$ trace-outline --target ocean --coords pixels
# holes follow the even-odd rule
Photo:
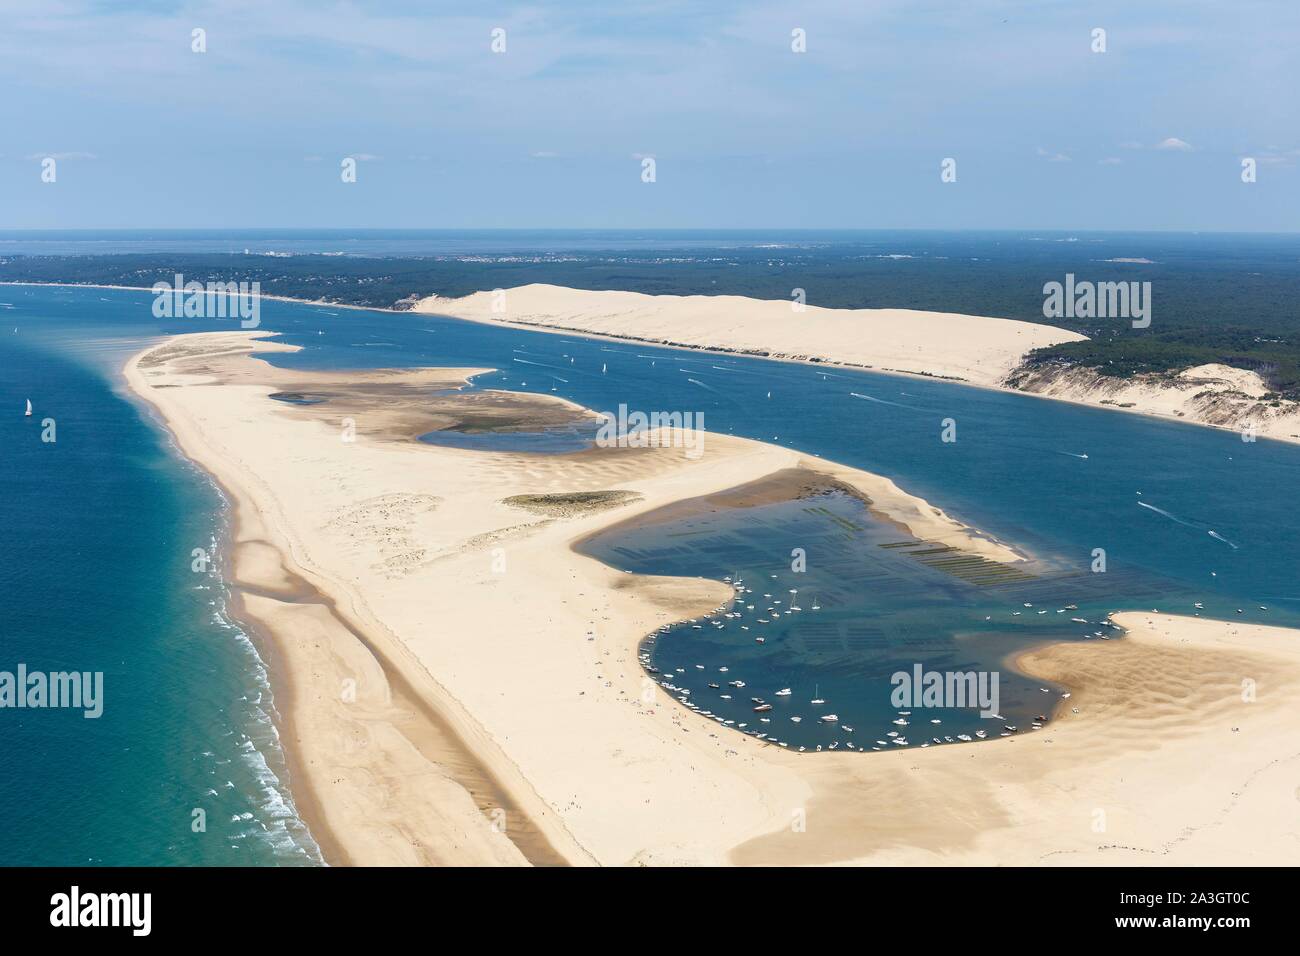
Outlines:
[[[806,716],[817,692],[866,744],[893,729],[878,695],[880,674],[917,662],[983,667],[1046,638],[1088,641],[1105,612],[1130,609],[1191,613],[1196,600],[1206,616],[1300,626],[1300,547],[1288,489],[1300,485],[1300,447],[1271,441],[1243,442],[1238,434],[930,380],[598,341],[418,316],[266,301],[261,324],[304,350],[275,362],[305,368],[462,365],[495,367],[476,386],[555,394],[596,409],[703,413],[706,430],[766,440],[882,474],[960,519],[1032,554],[1034,581],[983,588],[898,549],[855,501],[841,496],[647,527],[588,543],[591,551],[616,566],[651,572],[739,576],[761,596],[798,590],[801,604],[758,645],[730,618],[722,629],[675,629],[648,648],[658,672],[711,668],[712,679],[678,675],[701,696],[742,674],[747,686],[710,708],[737,721],[753,711],[748,698],[790,685]],[[176,455],[166,434],[120,386],[120,363],[153,336],[234,324],[153,318],[148,292],[0,286],[0,502],[1,670],[103,671],[105,711],[95,720],[76,710],[0,710],[0,864],[318,864],[320,854],[295,809],[275,725],[274,697],[255,645],[224,614],[220,572],[223,501],[211,482]],[[1004,691],[1009,721],[1034,716],[1042,691],[1009,675]],[[782,737],[813,747],[832,742],[814,722],[786,722]],[[797,544],[808,553],[806,577],[791,571],[790,551]],[[194,570],[196,547],[214,556],[211,565]],[[943,420],[954,420],[956,441],[942,441]],[[1098,548],[1105,551],[1106,572],[1092,572]],[[53,419],[56,442],[40,440]]]
[[[212,483],[174,454],[166,434],[118,387],[121,362],[157,329],[142,325],[129,298],[53,290],[4,290],[5,335],[0,336],[0,393],[14,409],[0,424],[5,494],[0,510],[4,546],[0,551],[0,670],[103,672],[103,714],[93,719],[74,709],[0,710],[4,730],[0,753],[0,865],[243,865],[319,863],[320,854],[287,795],[267,673],[251,641],[225,617],[219,563],[193,571],[194,548],[216,555],[222,503]],[[22,416],[27,398],[34,404],[32,418]],[[54,441],[42,441],[52,419]]]

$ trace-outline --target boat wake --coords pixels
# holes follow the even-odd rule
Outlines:
[[[885,405],[902,408],[908,410],[923,411],[923,409],[912,406],[881,399],[871,396],[855,392],[850,392],[851,396],[872,402]]]
[[[1212,537],[1226,544],[1234,550],[1239,550],[1238,546],[1234,543],[1216,532],[1216,531],[1207,529],[1207,533]]]
[[[1238,545],[1202,523],[1186,520],[1175,515],[1163,509],[1145,502],[1136,502],[1139,506],[1155,512],[1181,525],[1197,530],[1204,531],[1213,538],[1227,545],[1234,550],[1240,550]]]

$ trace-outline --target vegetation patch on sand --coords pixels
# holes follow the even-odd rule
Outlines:
[[[1102,376],[1128,381],[1137,376],[1173,376],[1198,366],[1219,365],[1258,373],[1270,390],[1269,400],[1300,399],[1300,342],[1296,342],[1294,328],[1283,328],[1272,319],[1261,319],[1258,326],[1243,328],[1175,328],[1143,334],[1121,331],[1081,341],[1063,342],[1031,350],[1008,384],[1018,388],[1015,378],[1054,368],[1086,368]]]
[[[502,500],[504,504],[544,516],[565,518],[589,515],[641,500],[642,495],[636,492],[624,490],[603,490],[586,492],[571,492],[548,494],[527,494],[511,496]]]

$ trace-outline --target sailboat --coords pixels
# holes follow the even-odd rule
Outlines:
[[[32,414],[32,405],[30,399],[26,399],[26,404],[25,417],[30,417]]]
[[[819,685],[815,685],[815,697],[810,702],[811,704],[816,705],[821,705],[825,703],[824,699],[820,698],[819,689]]]

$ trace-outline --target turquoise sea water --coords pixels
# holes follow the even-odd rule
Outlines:
[[[0,564],[0,670],[103,671],[104,714],[87,720],[80,710],[0,710],[0,864],[243,864],[316,862],[320,856],[281,786],[285,773],[277,743],[267,676],[253,645],[222,613],[223,590],[216,566],[201,574],[191,570],[193,548],[214,553],[221,502],[213,486],[169,450],[168,439],[114,388],[121,360],[142,345],[129,303],[104,303],[90,294],[5,294],[6,335],[0,337],[0,391],[11,413],[0,417],[0,447],[4,448]],[[46,419],[54,419],[55,442],[41,441]],[[34,405],[31,419],[21,415],[26,398]]]
[[[261,323],[305,350],[276,362],[303,367],[462,365],[496,367],[477,386],[552,393],[602,411],[633,409],[703,413],[707,430],[761,438],[883,474],[966,522],[1031,552],[1044,580],[1032,592],[968,592],[962,582],[879,546],[884,531],[867,526],[856,540],[828,518],[793,508],[755,520],[699,519],[717,555],[695,548],[648,565],[637,552],[658,546],[649,538],[593,543],[618,567],[742,577],[754,584],[775,572],[789,589],[791,544],[807,540],[809,575],[834,628],[759,645],[717,636],[687,646],[660,639],[669,666],[749,667],[746,691],[770,698],[775,686],[816,689],[874,739],[888,727],[863,681],[901,661],[985,662],[1046,635],[1082,639],[1081,628],[1054,612],[1069,600],[1091,621],[1105,611],[1138,607],[1190,613],[1195,600],[1216,617],[1300,625],[1300,551],[1290,491],[1300,480],[1300,448],[1229,433],[945,383],[499,329],[436,318],[264,302]],[[0,523],[0,668],[103,670],[106,680],[104,717],[86,721],[78,711],[0,711],[0,863],[311,863],[316,847],[292,810],[264,670],[250,642],[222,617],[219,575],[191,571],[191,552],[220,538],[221,500],[207,480],[171,453],[166,435],[117,386],[120,362],[149,336],[232,324],[159,323],[147,293],[9,287],[0,289]],[[847,522],[862,519],[851,500],[818,502]],[[1033,710],[1037,687],[1016,686],[1009,706]],[[1104,576],[1088,571],[1096,547],[1108,553]],[[940,441],[941,421],[957,420],[957,442]],[[57,443],[39,440],[45,417],[57,423]],[[206,811],[207,832],[192,832],[194,810]]]

